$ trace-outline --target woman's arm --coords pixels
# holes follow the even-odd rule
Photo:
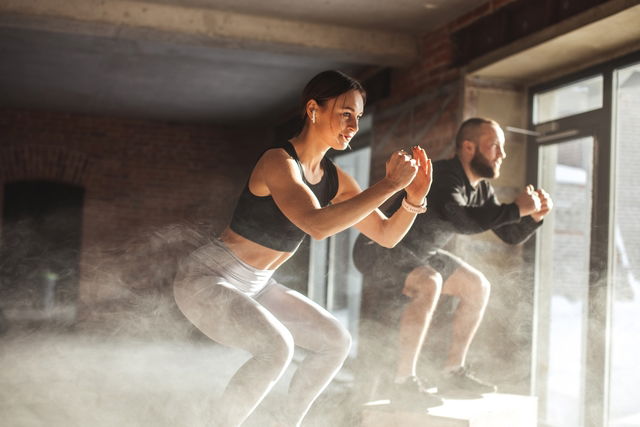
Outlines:
[[[316,197],[302,180],[302,177],[295,161],[282,150],[268,150],[256,166],[258,190],[262,183],[267,193],[271,195],[279,208],[289,220],[306,233],[319,240],[335,234],[363,220],[395,193],[410,184],[418,171],[417,162],[403,152],[395,152],[387,162],[387,172],[384,178],[366,190],[348,200],[322,208]],[[346,189],[339,187],[338,196]],[[340,187],[344,186],[341,180]]]
[[[386,217],[378,208],[355,226],[360,231],[372,240],[384,247],[393,247],[404,237],[414,222],[416,215],[400,207],[391,217]],[[431,160],[427,158],[426,154],[423,149],[414,146],[413,157],[418,160],[420,166],[415,178],[410,185],[406,187],[407,201],[414,205],[422,205],[431,186],[432,176]],[[356,197],[361,190],[357,182],[343,171],[339,170],[340,179],[345,183],[346,190],[342,198],[347,200],[351,197]]]

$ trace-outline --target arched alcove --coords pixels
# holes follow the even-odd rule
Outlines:
[[[79,265],[81,251],[82,213],[84,198],[84,188],[77,185],[45,180],[19,180],[5,183],[2,214],[2,232],[0,240],[0,305],[8,321],[73,321],[78,292]]]

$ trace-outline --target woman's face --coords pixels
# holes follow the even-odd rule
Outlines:
[[[358,90],[352,90],[329,100],[323,106],[319,106],[319,110],[317,114],[315,127],[316,125],[326,143],[332,148],[339,150],[343,150],[347,148],[349,142],[355,135],[359,128],[358,123],[363,113],[364,103],[363,98]]]

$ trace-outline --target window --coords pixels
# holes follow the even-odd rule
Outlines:
[[[357,354],[358,323],[359,319],[362,281],[361,275],[356,269],[352,260],[352,251],[353,245],[359,233],[356,228],[352,227],[324,241],[311,241],[310,253],[309,297],[322,305],[335,315],[350,332],[354,340],[352,347],[352,357]],[[354,177],[362,188],[368,188],[371,151],[370,146],[336,156],[334,162],[347,173]]]
[[[640,52],[582,72],[574,78],[533,88],[531,102],[531,123],[540,135],[532,139],[537,158],[536,173],[539,185],[548,187],[554,199],[555,209],[536,239],[536,294],[534,352],[534,393],[540,397],[540,423],[549,427],[563,426],[620,427],[640,424],[640,395],[635,391],[640,379],[636,358],[636,343],[640,330],[640,243],[640,186],[636,185],[640,151],[638,140],[640,133]]]
[[[603,78],[601,75],[592,77],[550,90],[545,92],[537,93],[534,97],[534,112],[533,123],[537,124],[570,116],[602,108],[603,102]]]
[[[611,427],[621,427],[640,424],[640,398],[636,390],[640,380],[635,343],[640,335],[640,221],[640,188],[634,184],[638,178],[638,166],[640,162],[640,146],[637,141],[640,136],[640,62],[633,65],[615,70],[614,83],[615,102],[614,106],[613,129],[616,153],[613,167],[614,189],[614,206],[612,218],[613,232],[612,264],[613,292],[610,380],[609,418]]]

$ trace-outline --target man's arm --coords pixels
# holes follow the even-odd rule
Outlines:
[[[537,229],[542,223],[542,221],[536,222],[530,215],[525,217],[521,218],[519,222],[498,227],[493,229],[494,233],[504,242],[510,244],[519,244],[525,242],[531,236],[532,236]]]
[[[468,206],[464,178],[455,173],[448,172],[440,174],[434,179],[434,186],[429,197],[429,205],[434,209],[438,210],[443,220],[449,222],[457,233],[464,234],[475,234],[520,221],[520,209],[515,203],[507,204],[498,203],[493,194],[493,190],[490,185],[485,185],[480,189],[483,200],[479,206]]]
[[[520,244],[527,240],[542,224],[543,218],[553,209],[553,202],[549,194],[543,189],[534,190],[540,202],[540,208],[536,212],[522,218],[519,223],[510,224],[497,228],[493,230],[498,237],[505,242],[511,244]]]

